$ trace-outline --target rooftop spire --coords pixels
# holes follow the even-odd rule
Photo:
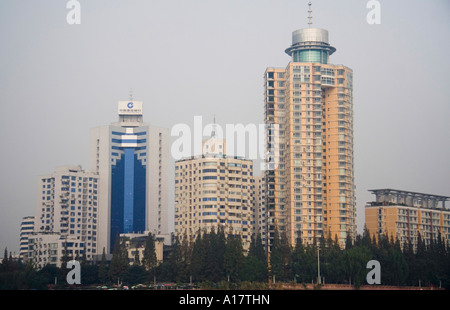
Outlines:
[[[213,124],[213,130],[211,136],[211,137],[215,137],[216,135],[217,126],[216,125],[216,117],[214,113]]]
[[[134,89],[130,88],[129,93],[129,100],[132,101],[133,101],[134,97],[133,99],[133,90]]]
[[[308,4],[309,7],[308,14],[309,12],[308,21],[309,19],[308,23],[308,27],[310,28],[312,24],[312,11],[311,6],[312,8],[312,3],[311,0]]]

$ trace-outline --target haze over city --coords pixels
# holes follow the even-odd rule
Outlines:
[[[1,141],[2,151],[0,186],[0,248],[18,252],[20,219],[36,212],[37,182],[39,175],[52,173],[57,166],[77,164],[89,170],[89,128],[108,124],[117,120],[117,101],[128,99],[130,87],[135,99],[144,101],[144,121],[156,126],[170,128],[179,123],[192,124],[195,116],[202,116],[205,123],[212,122],[215,114],[217,124],[264,124],[264,72],[267,67],[285,67],[290,58],[283,51],[291,45],[292,30],[308,27],[307,1],[271,1],[267,0],[225,1],[138,1],[128,2],[113,0],[81,1],[81,25],[68,25],[66,3],[47,0],[37,2],[4,0],[0,4],[0,63]],[[447,85],[450,62],[445,59],[445,53],[450,46],[450,4],[446,1],[381,1],[381,24],[367,24],[367,1],[329,1],[313,2],[313,26],[329,30],[330,42],[337,50],[330,58],[331,64],[344,64],[354,70],[354,150],[358,232],[364,227],[364,204],[374,199],[367,190],[377,188],[393,188],[449,196],[450,154],[450,90]],[[173,186],[173,170],[171,170],[169,187]],[[173,209],[173,193],[169,206]]]

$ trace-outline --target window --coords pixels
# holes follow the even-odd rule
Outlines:
[[[241,164],[237,163],[228,163],[228,166],[233,167],[241,167]]]
[[[205,173],[216,173],[217,171],[217,169],[203,169],[202,172]]]

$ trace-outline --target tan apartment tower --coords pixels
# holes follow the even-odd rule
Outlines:
[[[181,242],[185,237],[188,242],[193,242],[200,233],[223,230],[226,235],[241,236],[244,250],[248,251],[253,233],[254,209],[254,203],[255,195],[254,190],[253,161],[239,157],[226,155],[225,140],[218,139],[214,136],[207,140],[203,141],[203,150],[202,155],[194,156],[176,161],[175,166],[175,234]]]
[[[337,239],[343,247],[348,233],[354,238],[356,230],[356,218],[353,139],[353,71],[344,65],[329,64],[329,56],[337,50],[330,45],[327,30],[315,28],[307,28],[294,31],[292,37],[292,45],[285,51],[292,58],[286,68],[267,68],[265,72],[265,122],[267,126],[267,149],[279,149],[279,157],[277,165],[272,169],[266,170],[265,175],[267,190],[267,230],[269,250],[275,227],[281,233],[285,233],[293,246],[300,237],[304,244],[311,244],[323,237]],[[278,127],[278,145],[274,147],[275,127]]]

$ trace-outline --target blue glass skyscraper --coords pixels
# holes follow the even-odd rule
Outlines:
[[[116,236],[123,233],[138,233],[151,232],[155,234],[168,233],[168,158],[168,130],[151,126],[143,122],[143,103],[139,101],[120,101],[118,110],[119,122],[92,129],[91,134],[91,169],[99,172],[100,178],[99,239],[108,252],[112,252]]]

